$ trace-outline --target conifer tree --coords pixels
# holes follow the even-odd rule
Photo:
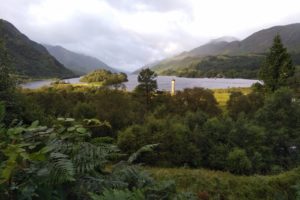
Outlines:
[[[264,84],[267,89],[268,90],[273,92],[274,91],[283,86],[286,86],[288,78],[293,76],[295,71],[295,67],[293,65],[291,57],[287,50],[283,45],[281,40],[280,35],[277,34],[274,38],[272,47],[271,47],[267,56],[265,62],[262,66],[259,73],[260,79],[264,81]]]
[[[135,88],[135,91],[139,93],[144,95],[146,98],[146,103],[147,107],[149,106],[151,97],[157,89],[157,84],[156,77],[157,77],[156,73],[148,68],[146,69],[144,69],[139,73],[138,78],[139,85]]]

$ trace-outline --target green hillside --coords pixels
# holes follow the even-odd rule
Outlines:
[[[238,78],[257,78],[257,70],[263,60],[263,56],[271,45],[273,39],[276,34],[280,34],[283,43],[292,55],[293,57],[294,64],[300,65],[300,24],[290,24],[292,25],[278,26],[256,32],[245,39],[241,41],[223,41],[220,39],[214,40],[204,45],[170,58],[163,60],[152,67],[153,70],[162,75],[173,75],[189,77],[215,77],[217,76]]]

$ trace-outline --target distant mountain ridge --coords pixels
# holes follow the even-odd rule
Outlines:
[[[297,24],[293,24],[282,26],[276,26],[266,29],[261,30],[252,34],[248,37],[243,40],[239,41],[238,40],[234,40],[230,42],[224,40],[220,40],[216,39],[206,44],[196,48],[186,53],[186,56],[197,56],[216,55],[225,54],[234,55],[238,55],[248,53],[265,53],[270,47],[276,34],[278,34],[281,36],[283,44],[287,47],[290,52],[300,51],[300,23],[295,23]],[[214,42],[218,40],[220,42]]]
[[[187,68],[191,66],[201,62],[205,57],[210,56],[220,56],[224,55],[233,57],[237,56],[260,55],[265,54],[271,46],[274,38],[276,34],[280,34],[283,43],[290,53],[295,54],[300,54],[300,23],[295,23],[297,24],[293,24],[282,26],[276,26],[266,29],[261,30],[252,34],[248,37],[241,41],[235,40],[230,41],[218,40],[213,40],[208,43],[186,52],[184,52],[176,56],[163,60],[151,68],[159,74],[164,74],[165,71],[173,71],[178,69]]]
[[[66,68],[60,63],[51,55],[50,55],[45,47],[38,43],[31,40],[26,36],[19,31],[16,27],[7,21],[0,19],[0,39],[4,41],[6,50],[10,59],[15,72],[20,75],[25,76],[36,78],[63,78],[74,77],[75,75],[73,72]]]
[[[78,53],[73,52],[64,48],[60,46],[54,46],[46,44],[44,44],[50,54],[53,56],[66,67],[71,70],[78,75],[83,75],[88,73],[97,69],[105,69],[114,72],[119,71],[109,66],[105,63],[96,58]]]

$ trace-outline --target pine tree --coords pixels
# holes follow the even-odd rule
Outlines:
[[[291,57],[287,50],[283,45],[281,41],[280,35],[276,35],[274,38],[272,47],[271,47],[267,56],[265,62],[262,66],[259,73],[260,79],[264,81],[264,84],[267,89],[273,92],[274,91],[283,86],[286,86],[288,78],[293,76],[295,71],[295,67],[293,65]]]
[[[139,85],[136,87],[135,91],[139,93],[144,95],[146,98],[146,103],[147,107],[149,107],[150,101],[152,96],[155,92],[157,89],[157,84],[156,77],[157,77],[156,73],[148,68],[146,69],[144,69],[139,73],[138,78]]]

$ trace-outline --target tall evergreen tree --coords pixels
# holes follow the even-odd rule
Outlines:
[[[135,91],[141,94],[146,97],[146,104],[148,108],[150,103],[151,98],[156,91],[157,89],[157,82],[156,80],[157,74],[153,71],[148,68],[147,68],[145,69],[144,69],[139,73],[138,78],[139,85],[135,88]]]
[[[282,86],[286,86],[288,78],[293,76],[295,71],[295,67],[293,65],[291,57],[287,50],[283,45],[281,40],[280,35],[276,35],[274,38],[272,47],[270,49],[265,61],[260,70],[260,74],[259,75],[261,80],[265,81],[264,82],[265,87],[269,90],[274,91],[280,87]]]

